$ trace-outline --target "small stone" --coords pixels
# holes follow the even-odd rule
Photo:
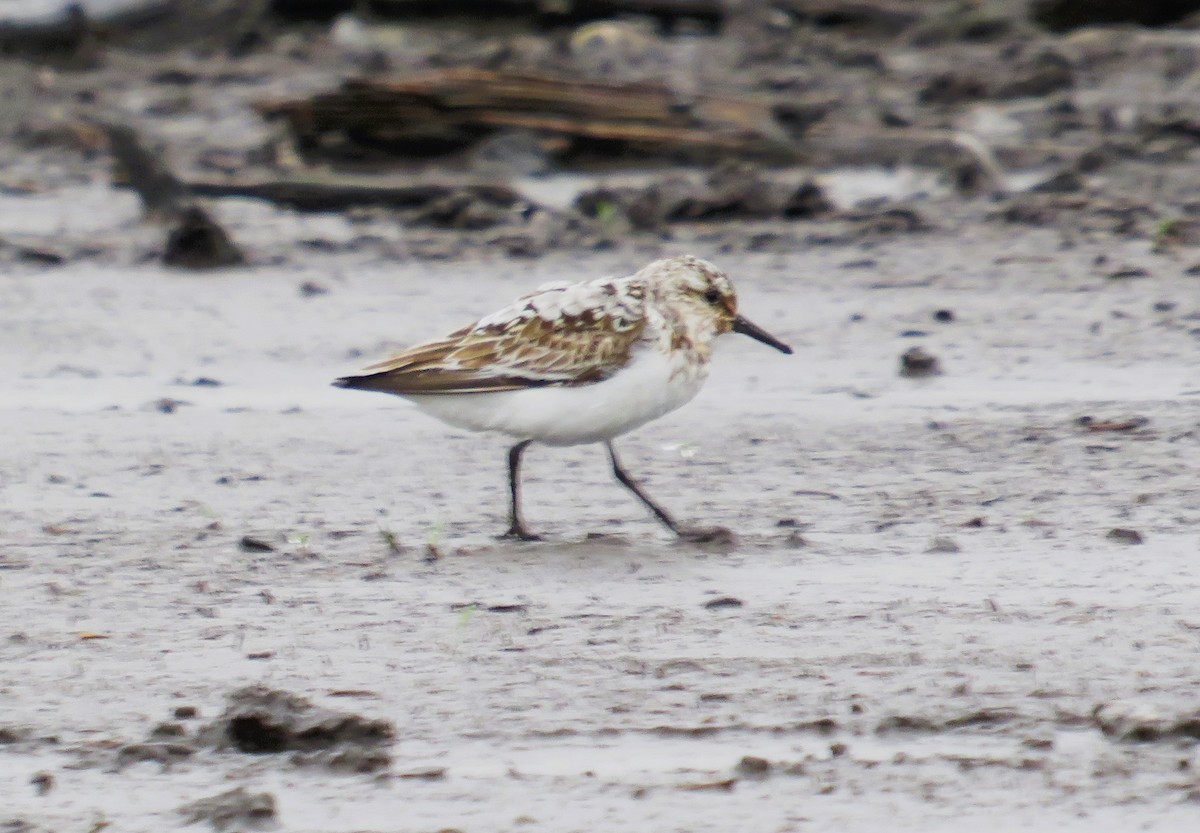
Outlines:
[[[54,788],[55,780],[52,773],[45,771],[39,771],[31,777],[30,782],[34,787],[38,795],[46,795]]]
[[[1113,528],[1107,533],[1106,538],[1111,541],[1129,545],[1141,545],[1144,541],[1143,536],[1137,531],[1133,529],[1123,528]]]
[[[770,774],[771,766],[769,761],[763,758],[755,756],[743,756],[739,762],[736,768],[739,775],[749,778],[763,778]]]
[[[937,375],[942,372],[937,358],[919,346],[911,348],[903,353],[900,359],[900,375],[909,378],[917,378]]]
[[[151,731],[151,737],[156,739],[179,738],[186,736],[186,730],[180,723],[164,722],[154,727]]]
[[[952,538],[944,537],[939,537],[932,540],[930,547],[925,551],[928,553],[956,553],[961,551],[960,546]]]
[[[1108,280],[1124,280],[1149,277],[1150,273],[1146,270],[1142,268],[1133,266],[1128,266],[1115,270],[1107,275]]]
[[[447,769],[444,767],[427,767],[399,773],[395,777],[402,779],[431,781],[442,780],[446,777]]]
[[[704,604],[705,609],[714,610],[726,608],[739,608],[743,606],[744,602],[738,598],[727,596],[723,596],[718,598],[710,600]]]
[[[179,407],[191,404],[187,402],[167,397],[165,397],[150,403],[152,409],[164,414],[172,414],[176,412]]]
[[[275,547],[271,544],[260,539],[249,536],[243,536],[239,543],[239,547],[242,551],[263,553],[275,551]]]
[[[14,248],[17,259],[23,262],[46,266],[55,266],[64,264],[67,259],[63,254],[46,248],[22,246],[15,246]]]
[[[785,545],[792,549],[801,549],[807,547],[808,543],[799,530],[792,529],[784,540]]]
[[[933,314],[933,319],[940,323],[948,323],[954,321],[955,316],[952,310],[948,309],[938,309]]]
[[[169,266],[192,269],[212,269],[238,265],[245,262],[245,256],[229,237],[226,231],[203,210],[197,206],[190,206],[181,213],[176,225],[169,231],[162,262]]]

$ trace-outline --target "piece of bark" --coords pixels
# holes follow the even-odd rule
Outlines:
[[[113,179],[135,189],[142,201],[146,218],[167,224],[168,228],[163,254],[163,264],[180,268],[205,269],[228,267],[245,262],[245,256],[226,231],[197,203],[187,187],[169,169],[160,156],[150,151],[133,129],[126,125],[105,124],[104,128],[109,140],[109,146],[117,168]]]
[[[727,0],[572,0],[567,3],[550,3],[545,0],[371,0],[370,5],[373,11],[387,17],[416,17],[433,14],[477,15],[486,18],[502,13],[577,20],[610,19],[624,14],[652,17],[662,20],[688,19],[702,22],[715,27],[737,12],[738,5]],[[844,27],[891,34],[901,31],[919,20],[924,12],[909,0],[772,0],[772,6],[813,24],[829,27]],[[311,0],[290,0],[298,7],[311,7]]]
[[[795,141],[775,120],[772,98],[762,96],[704,95],[683,101],[664,85],[651,83],[608,83],[526,72],[505,72],[457,67],[396,79],[364,78],[345,82],[341,88],[305,98],[262,102],[257,107],[266,117],[285,119],[303,149],[324,148],[331,140],[407,153],[453,153],[499,131],[518,129],[567,140],[566,153],[606,143],[616,152],[631,148],[667,156],[741,153],[751,156],[796,157]]]
[[[164,265],[192,269],[205,269],[220,268],[238,265],[245,261],[245,257],[226,232],[205,210],[194,204],[185,210],[168,233],[163,258]]]
[[[164,221],[179,217],[193,202],[187,190],[168,168],[160,156],[150,151],[140,139],[132,128],[126,125],[106,124],[104,128],[109,140],[109,147],[115,163],[114,180],[128,184],[137,192],[142,201],[145,214],[149,219]]]
[[[267,200],[276,204],[302,211],[338,211],[357,206],[372,206],[403,210],[417,208],[455,192],[468,191],[494,202],[514,204],[524,198],[514,189],[499,184],[486,184],[442,176],[435,181],[411,181],[380,183],[377,177],[370,180],[348,176],[322,179],[291,177],[272,179],[256,179],[192,180],[186,184],[191,193],[201,197],[244,197]]]

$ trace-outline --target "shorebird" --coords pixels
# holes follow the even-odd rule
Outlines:
[[[505,434],[518,440],[509,451],[510,525],[503,538],[539,540],[526,526],[521,509],[519,471],[523,452],[534,442],[552,446],[605,443],[613,473],[669,530],[684,539],[703,540],[728,531],[685,527],[647,494],[622,466],[612,443],[613,439],[684,405],[699,392],[707,376],[715,337],[728,332],[744,334],[789,355],[791,348],[738,313],[737,295],[728,277],[713,264],[689,255],[652,262],[632,276],[546,284],[504,308],[446,336],[415,345],[354,375],[334,380],[335,387],[391,393],[413,402],[419,409],[457,428]]]

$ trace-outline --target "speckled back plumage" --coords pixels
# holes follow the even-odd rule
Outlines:
[[[550,385],[577,386],[602,382],[628,364],[639,342],[686,349],[702,362],[709,357],[708,341],[729,327],[704,303],[688,304],[687,299],[714,288],[725,301],[720,310],[729,317],[736,311],[736,298],[728,278],[709,263],[688,255],[654,262],[632,276],[579,283],[557,282],[546,284],[504,308],[446,336],[417,345],[368,368],[366,374],[349,379],[353,387],[407,395],[458,394],[509,391]]]

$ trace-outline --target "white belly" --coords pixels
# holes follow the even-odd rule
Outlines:
[[[421,410],[454,426],[470,430],[500,432],[518,439],[530,439],[549,445],[565,446],[606,441],[638,427],[682,406],[698,393],[707,375],[707,363],[690,364],[681,352],[668,356],[656,349],[640,351],[632,362],[608,379],[598,383],[573,387],[548,386],[504,392],[407,396]]]

